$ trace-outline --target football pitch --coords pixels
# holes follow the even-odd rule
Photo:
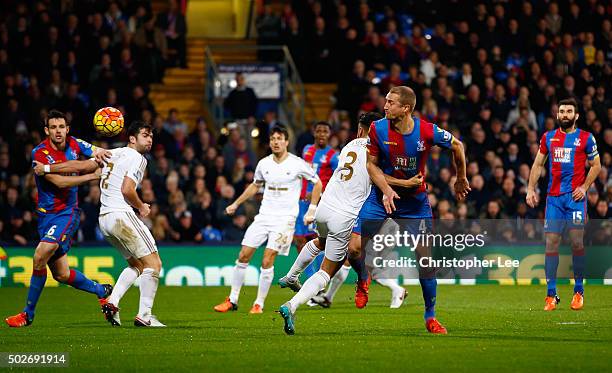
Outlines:
[[[368,307],[359,311],[353,304],[353,286],[344,285],[330,309],[302,307],[297,311],[296,336],[284,335],[282,318],[274,311],[294,294],[289,290],[275,287],[270,292],[263,315],[249,315],[248,311],[256,295],[256,287],[244,287],[238,312],[217,314],[211,309],[229,293],[226,287],[159,287],[154,312],[168,327],[164,329],[135,328],[132,322],[138,306],[138,289],[131,289],[121,303],[122,327],[112,327],[104,321],[95,297],[66,287],[45,289],[39,303],[35,323],[28,328],[10,329],[2,322],[0,333],[0,352],[68,352],[70,370],[149,371],[236,371],[241,370],[274,371],[374,371],[396,369],[400,371],[609,371],[612,358],[612,286],[586,286],[584,311],[569,310],[572,289],[569,285],[559,287],[560,308],[552,312],[543,312],[545,288],[541,286],[504,286],[490,285],[438,287],[438,318],[448,329],[449,335],[431,335],[426,332],[422,316],[422,299],[419,287],[409,286],[407,300],[400,310],[388,309],[390,292],[381,286],[372,285]],[[2,288],[0,292],[0,317],[4,318],[22,310],[27,288]]]

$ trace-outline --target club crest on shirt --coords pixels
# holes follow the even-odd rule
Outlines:
[[[49,164],[53,164],[55,163],[55,159],[49,154],[48,154],[45,156],[48,161]]]
[[[422,140],[418,140],[417,143],[417,151],[420,152],[424,151],[425,150],[424,141]]]
[[[576,138],[573,144],[574,146],[579,147],[581,143],[580,138]]]
[[[72,158],[77,159],[77,154],[75,150],[73,149],[72,148],[71,153]]]

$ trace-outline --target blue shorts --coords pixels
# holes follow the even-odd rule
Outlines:
[[[79,227],[80,219],[80,209],[76,208],[72,208],[56,213],[39,213],[38,230],[41,242],[56,243],[58,247],[55,253],[49,261],[51,263],[67,253],[70,249],[72,241],[72,237]]]
[[[300,199],[299,202],[299,211],[296,222],[294,236],[304,237],[307,236],[316,236],[317,234],[314,228],[314,223],[309,224],[311,225],[306,226],[303,221],[304,217],[307,212],[310,205],[310,200]]]
[[[563,233],[564,229],[583,229],[587,219],[587,203],[586,198],[580,201],[574,201],[572,197],[572,193],[567,193],[557,196],[548,196],[546,200],[545,217],[544,231],[548,233]]]
[[[412,196],[405,196],[398,200],[394,200],[396,209],[392,214],[387,214],[382,203],[382,193],[376,188],[372,188],[371,192],[361,209],[352,233],[362,234],[361,223],[368,221],[376,221],[383,222],[386,218],[399,219],[405,219],[415,224],[409,223],[409,227],[403,227],[412,232],[422,230],[424,222],[426,230],[431,231],[433,226],[432,220],[433,216],[427,193],[423,192]]]

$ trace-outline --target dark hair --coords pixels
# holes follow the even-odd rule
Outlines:
[[[289,134],[287,130],[284,126],[274,126],[270,132],[270,138],[273,134],[278,133],[284,135],[285,139],[285,140],[289,140]]]
[[[565,98],[567,99],[560,100],[558,104],[559,108],[562,105],[569,105],[574,106],[574,112],[577,113],[578,111],[579,110],[577,101],[573,98]]]
[[[331,132],[332,129],[331,124],[325,121],[319,121],[315,123],[314,127],[316,130],[316,127],[321,126],[327,126]]]
[[[377,121],[383,118],[382,115],[376,112],[364,112],[359,118],[358,122],[359,126],[367,130],[369,130],[370,126],[372,122]]]
[[[68,124],[68,120],[65,114],[59,110],[53,109],[48,112],[45,122],[45,127],[49,127],[49,120],[52,119],[64,119],[64,120],[67,126]]]
[[[144,129],[150,132],[152,131],[152,126],[143,121],[139,120],[137,120],[132,122],[128,128],[127,132],[128,138],[128,140],[130,136],[134,136],[135,137],[140,133],[141,129]]]

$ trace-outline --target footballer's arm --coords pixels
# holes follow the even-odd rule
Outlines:
[[[95,172],[98,167],[98,161],[94,158],[82,161],[78,160],[73,160],[65,162],[46,165],[38,161],[34,161],[34,166],[33,168],[36,175],[41,176],[45,174],[52,173],[73,173],[77,172],[83,174]]]
[[[67,188],[76,186],[92,181],[97,180],[101,177],[99,172],[97,172],[76,176],[66,176],[55,174],[47,174],[43,177],[47,180],[59,188]]]
[[[454,186],[455,194],[458,200],[460,201],[466,198],[471,189],[468,182],[466,174],[466,161],[464,147],[461,141],[453,136],[451,143],[451,151],[453,155],[453,161],[455,166],[456,172],[456,180]]]
[[[259,182],[255,181],[248,186],[244,191],[233,203],[226,207],[225,211],[227,215],[233,215],[240,205],[247,200],[256,195],[263,182]]]
[[[138,195],[136,188],[136,183],[131,177],[125,176],[123,180],[121,188],[121,192],[124,198],[130,205],[138,210],[141,216],[145,217],[150,213],[150,208],[149,204],[143,202]]]
[[[320,199],[321,194],[322,190],[322,183],[320,179],[319,179],[313,188],[311,195],[309,208],[304,216],[304,225],[308,225],[314,221],[315,214],[317,205]]]
[[[526,200],[526,202],[530,207],[535,208],[539,201],[537,194],[535,190],[538,181],[541,175],[542,169],[546,160],[547,156],[538,151],[536,157],[532,166],[529,178]]]
[[[601,164],[600,157],[596,156],[593,160],[589,160],[588,163],[590,167],[589,171],[587,175],[584,183],[573,191],[572,196],[575,201],[579,201],[584,198],[588,189],[598,176],[601,170]]]
[[[400,198],[394,190],[390,186],[385,179],[384,174],[378,165],[378,157],[373,155],[368,152],[367,161],[367,170],[373,183],[382,191],[383,195],[383,204],[387,213],[391,213],[395,210],[394,199],[398,199]]]

